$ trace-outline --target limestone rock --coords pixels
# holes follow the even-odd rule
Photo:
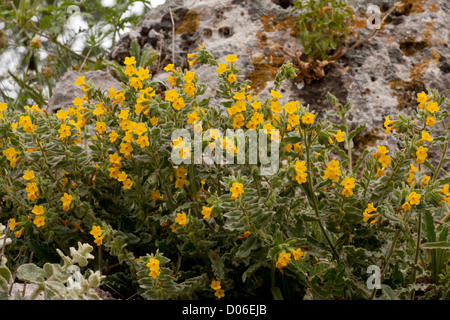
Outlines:
[[[71,71],[64,74],[59,80],[54,88],[54,92],[46,109],[49,112],[54,112],[62,108],[72,105],[72,101],[77,97],[82,97],[85,95],[81,89],[73,84],[79,76],[85,76],[85,82],[92,80],[95,86],[101,88],[102,91],[107,90],[112,87],[116,90],[121,90],[121,83],[110,74],[104,71],[95,71],[79,72]]]

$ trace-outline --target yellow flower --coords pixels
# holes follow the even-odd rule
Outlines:
[[[125,100],[125,96],[122,92],[118,92],[114,97],[115,101],[115,103],[123,103]]]
[[[426,158],[427,158],[427,152],[428,148],[425,148],[421,146],[421,148],[420,146],[416,152],[417,160],[416,158],[417,163],[424,163]]]
[[[174,64],[169,64],[163,69],[168,72],[170,72],[168,71],[175,72],[174,68]]]
[[[231,63],[232,65],[235,61],[239,60],[237,58],[237,55],[230,55],[232,54],[228,55],[225,59],[227,61]]]
[[[123,188],[125,189],[129,189],[127,190],[131,189],[132,185],[133,185],[133,183],[131,179],[125,179],[127,180],[123,181]]]
[[[10,230],[12,230],[17,226],[21,224],[20,222],[16,222],[14,218],[10,218],[9,220],[9,224],[8,225]]]
[[[32,170],[25,170],[23,177],[23,179],[28,180],[34,180],[35,176],[34,171]]]
[[[170,75],[168,77],[168,81],[169,85],[173,87],[174,86],[176,85],[177,79],[177,78]]]
[[[308,112],[306,112],[306,113],[302,118],[302,123],[305,124],[313,124],[314,122],[315,115]]]
[[[113,99],[116,95],[118,92],[117,93],[114,89],[114,87],[110,87],[112,88],[108,89],[108,93],[109,93],[108,97],[109,99]]]
[[[429,99],[426,94],[425,92],[422,92],[417,94],[417,102],[419,103],[428,102],[429,100]]]
[[[377,169],[377,173],[376,174],[378,178],[380,178],[385,175],[385,170],[383,169]]]
[[[445,184],[441,190],[439,190],[440,193],[444,193],[446,196],[450,196],[449,188],[449,184],[446,184],[446,186]]]
[[[180,110],[184,108],[185,107],[185,103],[182,97],[179,98],[177,98],[174,102],[173,100],[172,106],[174,109],[179,111]]]
[[[324,180],[329,179],[330,179],[337,182],[338,180],[338,178],[341,173],[341,172],[339,168],[339,161],[337,160],[333,160],[329,163],[328,164],[326,169],[325,169],[323,178]]]
[[[120,172],[120,167],[110,167],[109,170],[110,175],[109,173],[110,178],[117,179]]]
[[[56,117],[61,120],[66,120],[67,118],[68,120],[69,114],[68,112],[61,109],[56,113]]]
[[[135,57],[133,56],[131,57],[126,57],[124,61],[124,63],[126,66],[131,65],[136,63]]]
[[[81,107],[83,105],[84,101],[82,98],[78,97],[77,97],[72,101],[74,106]]]
[[[195,122],[200,120],[200,119],[197,112],[196,111],[192,111],[194,112],[187,114],[188,119],[187,122],[189,124],[194,124]]]
[[[294,127],[300,124],[300,117],[299,115],[291,114],[288,119],[288,123],[293,127]]]
[[[223,289],[219,289],[221,290],[217,290],[215,293],[215,296],[219,299],[225,296],[224,291]]]
[[[221,289],[221,283],[220,281],[212,280],[210,287],[214,290],[216,291]]]
[[[434,126],[434,125],[436,122],[435,118],[431,116],[432,117],[428,116],[426,119],[426,125],[431,127]]]
[[[146,266],[152,270],[157,270],[159,269],[160,261],[158,259],[150,258],[146,265]]]
[[[148,146],[150,145],[149,142],[149,138],[146,136],[139,136],[139,137],[136,141],[137,144],[143,149]]]
[[[439,111],[438,103],[436,102],[428,102],[427,107],[426,105],[426,110],[433,114],[435,112]]]
[[[183,78],[185,81],[186,82],[189,84],[193,81],[195,80],[195,72],[187,71],[185,76]]]
[[[94,226],[96,225],[92,226],[92,228],[90,232],[90,234],[94,236],[94,238],[97,238],[101,236],[102,235],[102,231],[100,226]]]
[[[381,155],[378,161],[380,162],[383,168],[386,167],[386,166],[391,164],[390,156],[388,155]]]
[[[282,94],[279,91],[271,90],[270,94],[272,95],[272,99],[274,100],[280,98],[282,98]]]
[[[37,227],[41,227],[45,225],[45,217],[42,215],[38,215],[40,216],[36,216],[33,222]]]
[[[394,124],[398,122],[399,121],[391,121],[389,118],[389,116],[386,116],[384,124],[385,129],[386,127],[385,134],[389,134],[389,132],[393,129],[395,128],[393,127],[388,127],[392,124]]]
[[[63,204],[63,209],[64,211],[68,211],[70,209],[70,205],[73,198],[73,196],[66,193],[65,192],[62,198],[61,196],[61,200]]]
[[[299,173],[301,173],[307,170],[305,163],[305,161],[296,161],[295,166],[295,171]]]
[[[109,138],[111,143],[115,143],[116,139],[117,141],[118,136],[119,136],[117,132],[113,130],[109,135]]]
[[[276,264],[276,267],[280,269],[288,264],[291,259],[291,253],[289,253],[281,252],[279,255],[278,260]]]
[[[300,259],[304,254],[301,250],[301,248],[299,248],[291,253],[293,254],[295,261],[296,259],[296,261]]]
[[[145,69],[141,67],[140,69],[139,67],[139,72],[137,74],[140,80],[143,81],[149,78],[150,77],[149,74],[150,69],[149,71],[149,69]]]
[[[298,110],[297,103],[298,105],[298,101],[291,101],[284,105],[284,107],[285,111],[289,114],[292,114]]]
[[[4,112],[7,108],[8,110],[8,107],[6,103],[1,103],[0,101],[0,112]]]
[[[143,84],[140,79],[141,78],[135,77],[131,77],[129,81],[130,86],[136,89],[137,90],[141,89],[143,88]]]
[[[156,200],[161,200],[164,198],[160,195],[160,191],[159,190],[153,191],[155,190],[151,190],[150,193],[150,199],[151,201],[156,202]]]
[[[220,75],[224,73],[225,72],[229,71],[229,69],[227,69],[226,63],[219,63],[219,67],[216,69],[216,73],[217,71]]]
[[[97,132],[101,135],[105,132],[106,132],[106,124],[103,122],[96,122],[96,124],[95,128]]]
[[[76,85],[78,87],[81,85],[85,85],[85,76],[82,76],[78,77],[76,81],[75,80],[74,85]]]
[[[201,214],[203,215],[204,220],[210,219],[209,218],[213,209],[212,207],[207,207],[203,206]]]
[[[408,197],[408,200],[411,205],[416,205],[420,204],[420,201],[421,195],[416,193],[416,192],[413,191]]]
[[[14,234],[16,238],[20,238],[23,234],[25,230],[25,228],[21,228],[21,229],[15,232],[14,233]]]
[[[186,214],[184,213],[177,213],[177,217],[175,218],[175,222],[182,226],[182,227],[186,226],[188,222],[186,216]]]
[[[255,109],[253,110],[257,110],[262,107],[262,106],[261,102],[260,102],[256,100],[254,100],[251,104],[251,106]]]
[[[154,124],[158,123],[159,120],[158,119],[156,116],[152,116],[154,117],[150,118],[150,121],[152,125],[156,125]]]
[[[301,172],[296,174],[295,179],[299,184],[306,183],[307,181],[307,173],[305,172]]]
[[[239,195],[244,193],[243,186],[243,184],[241,183],[234,182],[232,185],[231,189],[230,187],[230,192],[232,193],[231,198],[234,199],[235,199],[240,196]]]
[[[36,215],[42,215],[44,212],[44,207],[41,205],[35,205],[32,211],[32,213],[34,213]]]
[[[236,82],[236,75],[234,74],[229,74],[228,76],[228,80],[231,84],[232,83]]]
[[[71,127],[66,125],[62,124],[59,130],[57,131],[60,133],[59,140],[62,140],[67,137],[71,135]]]
[[[172,102],[179,97],[179,94],[175,91],[177,90],[173,89],[171,90],[167,90],[165,93],[165,100],[168,101]]]
[[[94,239],[94,243],[98,245],[96,246],[98,246],[102,245],[103,241],[102,243],[103,239],[103,236],[99,237],[98,237]]]
[[[193,97],[194,95],[195,97],[195,93],[196,89],[194,84],[190,83],[186,84],[185,85],[185,86],[183,90],[183,92],[187,92],[189,96]]]
[[[406,211],[407,211],[411,210],[411,206],[409,202],[405,202],[402,206],[402,209]]]
[[[429,142],[433,141],[433,139],[428,132],[424,131],[421,132],[422,136],[420,140],[419,139],[419,143],[423,142],[424,141],[429,141]]]
[[[340,130],[335,134],[332,136],[339,142],[343,142],[345,140],[344,135],[345,137],[345,133]]]
[[[422,184],[424,185],[428,184],[431,177],[427,175],[425,175],[422,180]]]

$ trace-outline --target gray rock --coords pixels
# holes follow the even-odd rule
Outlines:
[[[85,82],[88,83],[91,79],[95,86],[99,88],[103,91],[107,90],[112,87],[116,90],[122,90],[121,83],[110,74],[104,71],[94,71],[80,72],[71,71],[66,73],[60,78],[55,87],[51,98],[48,105],[45,109],[49,112],[55,112],[62,108],[65,108],[73,104],[72,101],[77,97],[82,97],[85,95],[81,89],[73,84],[79,76],[85,76]]]

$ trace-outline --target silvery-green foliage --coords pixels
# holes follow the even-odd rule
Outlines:
[[[41,268],[33,264],[25,264],[20,266],[17,271],[17,276],[20,280],[35,284],[37,288],[30,297],[30,299],[35,299],[39,293],[43,292],[46,300],[73,300],[100,299],[94,289],[99,286],[103,278],[99,271],[94,272],[89,269],[84,275],[80,273],[78,266],[83,267],[87,266],[88,260],[95,257],[89,253],[94,249],[88,244],[82,244],[78,242],[78,250],[71,246],[70,251],[71,257],[64,255],[58,248],[57,251],[63,261],[63,265],[47,263]]]

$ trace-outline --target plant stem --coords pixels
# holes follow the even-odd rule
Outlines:
[[[311,164],[310,155],[310,146],[308,142],[306,140],[306,135],[304,135],[305,137],[305,145],[307,161],[308,177],[308,182],[310,189],[311,196],[313,201],[313,205],[316,217],[317,217],[320,228],[331,250],[334,257],[338,262],[340,261],[339,256],[336,249],[333,244],[322,222],[319,211],[317,201],[315,194],[315,191],[313,187],[312,176]]]
[[[253,174],[253,178],[254,182],[257,192],[259,198],[261,198],[261,193],[259,185],[257,178],[257,176],[255,172]]]
[[[420,246],[421,239],[422,219],[422,214],[423,213],[419,212],[418,221],[418,227],[417,242],[414,260],[414,263],[417,264],[418,262]],[[413,272],[413,285],[416,281],[416,269],[414,269]],[[414,289],[411,293],[411,299],[415,298],[414,297],[415,291]]]
[[[194,166],[195,165],[191,164],[189,166],[189,177],[192,190],[192,199],[194,202],[194,207],[198,218],[200,216],[200,212],[198,204],[198,199],[197,188],[195,184],[194,177]]]

